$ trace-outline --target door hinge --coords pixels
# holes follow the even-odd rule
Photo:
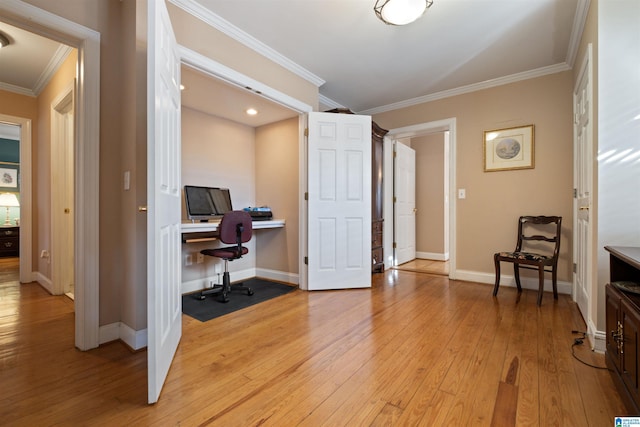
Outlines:
[[[577,264],[575,263],[573,263],[573,273],[576,273],[577,271]]]
[[[395,248],[396,250],[397,245],[396,242],[393,242],[393,246],[392,244],[394,250]]]
[[[397,158],[397,153],[394,149],[393,154],[394,159],[396,156]]]
[[[577,198],[577,190],[575,187],[573,190],[573,197],[576,198]]]
[[[395,195],[393,198],[393,203],[396,203],[397,201],[397,199]]]
[[[308,258],[306,255],[304,258],[304,264],[307,265],[308,265]]]
[[[307,137],[309,136],[309,129],[307,128],[305,128],[304,132],[304,136]]]
[[[308,192],[305,192],[304,195],[304,200],[307,201],[308,201],[309,197],[309,196]]]

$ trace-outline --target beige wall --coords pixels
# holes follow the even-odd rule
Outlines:
[[[182,108],[182,184],[229,188],[234,209],[239,209],[255,205],[255,132],[253,128],[188,108]],[[184,267],[184,258],[188,254],[196,255],[200,250],[219,245],[219,241],[182,244],[183,260],[183,283],[215,275],[214,264],[222,262],[212,257],[205,257],[204,263]],[[242,259],[229,264],[230,272],[255,266],[255,238],[247,244],[250,253]],[[187,219],[185,206],[183,201],[183,219]]]
[[[34,127],[38,127],[38,136],[34,145],[32,161],[33,197],[33,233],[38,237],[34,241],[33,254],[34,266],[32,271],[37,271],[43,276],[50,279],[50,265],[47,259],[39,257],[40,251],[44,250],[51,251],[51,111],[53,102],[73,85],[76,72],[77,53],[74,49],[38,97],[38,118],[37,123]]]
[[[559,280],[571,282],[572,244],[572,72],[563,72],[374,115],[374,119],[382,128],[391,129],[455,117],[457,121],[456,172],[457,188],[466,188],[466,200],[456,200],[457,216],[456,262],[458,270],[477,273],[494,274],[493,253],[514,247],[518,216],[522,214],[563,216],[562,246],[559,267]],[[483,172],[483,131],[529,124],[535,125],[535,169],[492,172]]]
[[[297,274],[298,270],[299,248],[298,240],[299,234],[299,166],[299,118],[291,119],[256,128],[256,206],[266,205],[271,207],[275,217],[286,219],[285,229],[261,230],[257,242],[257,267],[267,269]]]
[[[432,254],[445,254],[445,171],[444,134],[440,132],[411,139],[411,145],[416,153],[416,252]]]

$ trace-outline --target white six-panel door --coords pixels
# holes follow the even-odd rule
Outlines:
[[[355,288],[371,287],[371,117],[367,116],[327,113],[309,113],[308,154],[308,290]]]
[[[415,174],[415,150],[404,144],[396,142],[395,147],[394,179],[395,213],[394,217],[395,223],[394,227],[396,248],[395,249],[395,265],[399,265],[411,261],[416,258],[416,230],[415,221],[416,217]]]
[[[574,298],[587,324],[590,318],[589,308],[592,291],[590,266],[593,265],[592,242],[592,232],[590,220],[590,213],[593,176],[592,167],[592,119],[591,46],[589,45],[583,61],[577,85],[574,91],[574,184],[575,188],[574,213],[575,223],[574,242],[574,260],[575,264],[574,281]]]
[[[148,151],[147,192],[148,223],[147,249],[148,363],[148,403],[157,402],[181,336],[181,270],[180,259],[181,241],[180,237],[181,205],[180,164],[181,160],[180,143],[180,60],[177,50],[177,45],[164,0],[149,0],[148,5],[148,112],[147,147]]]

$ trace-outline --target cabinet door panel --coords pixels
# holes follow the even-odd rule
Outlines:
[[[621,370],[620,363],[620,355],[618,347],[618,342],[614,337],[618,329],[618,319],[620,319],[620,295],[618,291],[614,290],[611,286],[606,286],[606,351],[610,360],[619,372]]]
[[[640,321],[640,314],[623,299],[621,302],[621,319],[624,331],[624,343],[623,352],[621,360],[622,364],[622,377],[630,392],[637,401],[640,397],[638,375],[638,352]]]

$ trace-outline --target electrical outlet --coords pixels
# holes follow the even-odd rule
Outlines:
[[[185,266],[189,266],[193,264],[193,256],[191,254],[187,254],[185,257]]]
[[[204,262],[204,255],[200,253],[197,253],[197,261],[195,261],[199,264]]]

